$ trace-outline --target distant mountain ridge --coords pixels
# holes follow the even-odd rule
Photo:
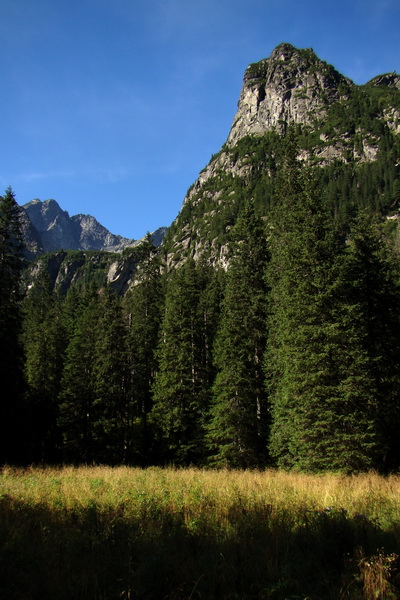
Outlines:
[[[22,206],[24,244],[29,258],[33,258],[41,254],[61,250],[95,250],[111,252],[120,252],[126,248],[137,245],[141,240],[130,239],[111,233],[92,216],[85,214],[70,215],[60,207],[56,200],[52,199],[44,201],[36,199]],[[153,242],[157,247],[161,244],[166,231],[166,227],[161,227],[151,234]]]

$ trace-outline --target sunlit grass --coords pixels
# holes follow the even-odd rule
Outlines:
[[[3,562],[13,574],[24,572],[5,587],[9,596],[58,600],[62,598],[163,598],[167,599],[224,598],[315,598],[362,599],[371,593],[371,582],[378,581],[388,600],[396,582],[397,555],[400,551],[400,476],[382,477],[375,473],[347,476],[336,474],[312,475],[274,471],[244,471],[152,468],[148,469],[96,467],[30,468],[22,470],[5,466],[0,474],[0,531]]]
[[[273,471],[246,471],[150,468],[145,470],[126,467],[90,467],[36,468],[20,469],[4,467],[0,476],[0,493],[30,503],[42,503],[52,507],[74,508],[87,506],[94,502],[100,506],[107,507],[122,504],[134,512],[136,506],[151,499],[161,503],[165,510],[203,505],[212,500],[213,509],[221,514],[239,501],[247,507],[265,504],[287,511],[322,510],[329,508],[343,508],[351,515],[362,514],[372,519],[379,518],[383,525],[400,518],[400,476],[394,475],[383,477],[375,473],[348,476],[337,474],[311,475]]]

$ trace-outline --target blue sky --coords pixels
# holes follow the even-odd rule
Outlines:
[[[377,74],[400,70],[400,0],[135,0],[0,0],[0,108],[1,122],[0,167],[0,191],[11,185],[21,205],[35,198],[53,198],[71,214],[90,213],[112,232],[128,237],[138,238],[162,225],[169,225],[178,214],[187,189],[226,139],[235,113],[244,71],[248,64],[269,56],[274,47],[281,42],[289,42],[298,47],[312,47],[318,55],[358,84],[364,83]]]

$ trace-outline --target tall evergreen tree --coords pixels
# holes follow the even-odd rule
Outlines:
[[[124,305],[128,320],[128,334],[127,339],[130,376],[130,398],[131,431],[128,441],[128,461],[144,465],[154,460],[152,453],[152,434],[149,430],[148,416],[152,407],[152,388],[157,368],[157,362],[156,353],[161,316],[163,297],[159,257],[155,247],[148,236],[140,246],[134,249],[139,261],[136,274],[136,285],[129,291],[124,300]]]
[[[400,425],[400,317],[398,308],[400,301],[400,266],[398,257],[395,253],[393,241],[388,237],[381,218],[369,212],[360,212],[351,229],[342,266],[342,286],[338,308],[341,318],[342,335],[351,354],[351,361],[344,352],[340,367],[342,375],[341,393],[348,398],[349,406],[360,405],[365,414],[369,414],[374,427],[377,443],[374,467],[386,470],[397,468],[400,464],[400,452],[398,448],[398,433]]]
[[[93,290],[88,290],[80,303],[78,315],[74,317],[75,325],[66,352],[61,385],[59,426],[63,436],[63,454],[64,460],[74,462],[92,462],[95,458],[94,424],[96,420],[95,403],[96,398],[95,373],[96,342],[98,333],[99,309],[99,301],[97,293]]]
[[[24,412],[22,403],[23,385],[23,373],[22,350],[20,342],[21,315],[20,308],[20,277],[22,266],[22,241],[20,218],[20,210],[17,204],[12,189],[8,188],[4,195],[0,197],[0,374],[3,385],[2,397],[0,405],[0,462],[11,461],[23,461],[25,449]]]
[[[191,258],[181,268],[170,274],[166,291],[165,310],[161,327],[158,353],[159,361],[159,370],[157,374],[154,387],[152,419],[160,430],[164,447],[164,461],[173,461],[177,464],[188,464],[202,460],[205,451],[204,442],[204,428],[209,402],[209,387],[207,363],[205,362],[203,310],[199,310],[204,284],[204,280],[194,262]]]
[[[208,425],[208,439],[212,455],[210,461],[215,464],[238,467],[264,466],[266,458],[267,432],[267,414],[266,395],[262,364],[266,340],[266,293],[265,272],[268,256],[265,231],[262,221],[255,215],[253,202],[249,201],[235,228],[235,241],[227,274],[219,330],[216,338],[214,362],[218,370],[213,390],[214,394],[210,421]]]
[[[58,415],[58,399],[61,387],[61,380],[66,339],[62,316],[61,301],[59,297],[52,292],[47,274],[42,273],[35,281],[23,303],[23,339],[25,358],[25,374],[27,386],[26,395],[27,410],[29,425],[29,438],[30,442],[29,455],[30,461],[53,462],[60,459],[60,442],[57,425]]]
[[[353,470],[369,468],[373,465],[377,442],[373,415],[365,411],[362,394],[367,392],[370,379],[369,370],[364,368],[365,378],[359,378],[357,393],[343,393],[346,387],[340,365],[348,359],[361,375],[362,355],[352,356],[343,339],[343,328],[337,310],[338,291],[341,285],[339,267],[342,252],[330,216],[323,206],[319,191],[314,185],[311,173],[299,167],[296,160],[296,149],[289,137],[286,161],[281,173],[280,193],[271,231],[271,260],[269,268],[269,280],[271,288],[271,305],[269,323],[269,337],[266,362],[272,405],[272,423],[269,450],[279,466],[307,470],[336,469]]]
[[[93,458],[98,462],[113,464],[127,462],[131,420],[129,406],[129,386],[126,335],[126,327],[123,321],[120,303],[116,296],[108,288],[101,291],[97,309],[96,335],[94,340],[93,357],[93,371],[91,375],[93,382],[93,417],[92,421],[93,437]]]

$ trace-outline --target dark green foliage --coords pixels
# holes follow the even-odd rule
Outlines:
[[[170,274],[166,291],[165,307],[161,328],[158,352],[159,368],[154,387],[152,419],[160,430],[162,443],[165,449],[164,460],[182,465],[200,461],[205,454],[204,441],[204,428],[208,410],[211,380],[210,376],[212,336],[214,318],[212,314],[214,309],[208,306],[207,298],[213,299],[209,289],[209,271],[195,265],[194,260],[188,260],[182,268]]]
[[[102,463],[115,464],[126,463],[129,459],[128,447],[132,433],[132,425],[131,408],[129,398],[129,364],[127,360],[128,351],[126,337],[126,329],[119,300],[107,287],[100,295],[98,309],[94,347],[93,381],[94,385],[93,418],[93,433],[94,461]]]
[[[25,423],[22,397],[23,395],[23,361],[22,348],[19,340],[21,324],[20,299],[20,278],[22,266],[22,243],[20,219],[20,211],[11,188],[8,188],[3,196],[0,196],[0,376],[3,383],[0,405],[0,463],[8,461],[24,461],[25,434],[24,429]]]
[[[338,268],[341,257],[341,249],[329,215],[323,207],[318,189],[314,186],[311,172],[299,170],[295,160],[296,152],[289,142],[288,153],[281,175],[282,202],[272,222],[271,248],[272,256],[269,271],[271,290],[270,336],[266,362],[272,406],[272,421],[270,451],[279,466],[307,470],[335,469],[352,470],[366,469],[374,465],[376,438],[374,414],[365,408],[373,402],[374,394],[370,386],[371,375],[362,355],[352,354],[354,340],[346,339],[347,332],[337,308],[337,289],[342,285]],[[348,371],[343,375],[342,364],[349,362],[344,369]],[[358,381],[351,380],[350,371]]]
[[[377,466],[381,469],[390,469],[399,464],[400,455],[397,440],[400,423],[400,404],[399,400],[400,378],[400,317],[399,313],[400,293],[400,266],[391,241],[384,229],[382,221],[376,215],[361,213],[352,227],[342,267],[342,278],[343,286],[341,291],[340,306],[343,334],[351,354],[352,362],[347,358],[344,351],[341,366],[344,377],[341,390],[348,398],[352,408],[357,394],[364,413],[374,417],[374,429],[378,444],[377,451]]]
[[[352,86],[329,65],[318,60],[311,48],[300,51],[285,44],[285,59],[279,67],[294,79],[293,67],[322,75],[333,93],[320,98],[325,114],[316,116],[312,125],[295,125],[295,132],[283,120],[278,125],[285,135],[274,132],[241,138],[236,145],[224,144],[190,192],[160,251],[149,240],[122,253],[122,259],[108,253],[63,251],[42,257],[33,272],[48,271],[48,280],[38,277],[24,303],[23,345],[25,349],[26,407],[22,406],[19,285],[21,268],[18,211],[11,189],[0,200],[0,341],[3,381],[13,381],[2,404],[0,461],[17,459],[21,437],[29,438],[28,460],[123,463],[134,464],[212,464],[246,468],[266,465],[268,448],[278,466],[316,471],[324,469],[355,471],[373,467],[387,471],[400,467],[397,438],[400,425],[399,257],[390,249],[399,233],[396,218],[381,224],[381,216],[395,217],[400,205],[400,138],[396,133],[396,111],[400,106],[400,93],[387,78],[377,78],[364,86]],[[107,270],[114,260],[125,266],[135,281],[128,293],[123,284],[118,289],[122,302],[107,289]],[[246,70],[246,84],[257,87],[262,102],[268,64],[263,60]],[[31,433],[27,437],[20,414],[28,415]],[[216,266],[228,256],[229,264],[226,274]],[[307,169],[300,168],[296,157],[306,158]],[[271,259],[266,280],[264,276],[269,251]],[[306,92],[293,89],[295,97]],[[261,356],[265,352],[263,373]]]
[[[63,360],[66,343],[66,334],[60,298],[51,292],[51,286],[45,271],[37,278],[23,304],[24,319],[23,324],[23,338],[25,357],[26,401],[29,427],[30,461],[37,462],[53,463],[60,460],[60,435],[57,427],[58,411],[58,399],[61,389],[61,379],[63,367]]]
[[[132,433],[132,411],[130,401],[130,386],[127,339],[127,331],[122,315],[119,299],[107,288],[97,293],[93,290],[86,293],[72,319],[73,327],[66,351],[60,391],[59,426],[63,436],[63,456],[65,460],[73,462],[96,462],[112,464],[128,462],[129,458],[129,449]],[[72,317],[68,316],[65,323]]]
[[[97,417],[95,412],[96,388],[95,370],[96,348],[96,343],[99,332],[98,326],[99,312],[99,300],[97,294],[93,291],[86,293],[81,303],[72,334],[66,351],[64,368],[61,382],[59,426],[63,436],[63,456],[66,461],[75,463],[84,462],[92,462],[95,458],[94,424]]]
[[[268,257],[266,248],[265,229],[261,220],[255,216],[253,203],[249,202],[238,221],[234,234],[236,240],[231,252],[230,263],[227,273],[218,332],[215,343],[214,362],[217,369],[217,373],[213,389],[213,401],[210,412],[211,418],[207,428],[211,455],[210,462],[221,466],[242,467],[255,467],[265,465],[267,411],[262,363],[266,340],[266,296],[265,269]]]
[[[149,429],[148,416],[152,406],[152,388],[157,368],[157,362],[156,353],[161,316],[163,297],[159,255],[148,237],[140,246],[134,249],[139,261],[139,265],[136,275],[137,283],[126,295],[124,301],[125,313],[129,323],[128,327],[127,344],[128,351],[127,355],[130,381],[130,408],[131,432],[127,442],[127,452],[128,462],[145,465],[154,460],[152,454],[152,433]]]
[[[323,188],[323,195],[329,208],[333,212],[338,223],[347,226],[358,209],[368,209],[385,214],[395,211],[398,207],[398,185],[399,169],[398,165],[400,157],[400,141],[395,137],[387,133],[381,140],[379,153],[376,160],[370,163],[356,164],[352,163],[346,164],[336,161],[318,172]]]
[[[20,210],[16,202],[14,193],[9,187],[3,196],[0,197],[0,274],[1,278],[0,299],[2,306],[12,302],[19,296],[19,277],[22,267],[22,239],[20,219]]]
[[[313,189],[311,173],[299,170],[295,160],[296,151],[290,150],[282,175],[282,204],[274,213],[271,232],[272,256],[269,277],[272,290],[271,299],[270,332],[266,363],[273,407],[270,449],[279,466],[309,470],[336,469],[349,471],[392,467],[399,460],[393,433],[399,426],[398,392],[399,388],[399,263],[378,219],[361,213],[351,230],[349,239],[344,245],[338,237],[329,214],[322,204],[318,188]]]

